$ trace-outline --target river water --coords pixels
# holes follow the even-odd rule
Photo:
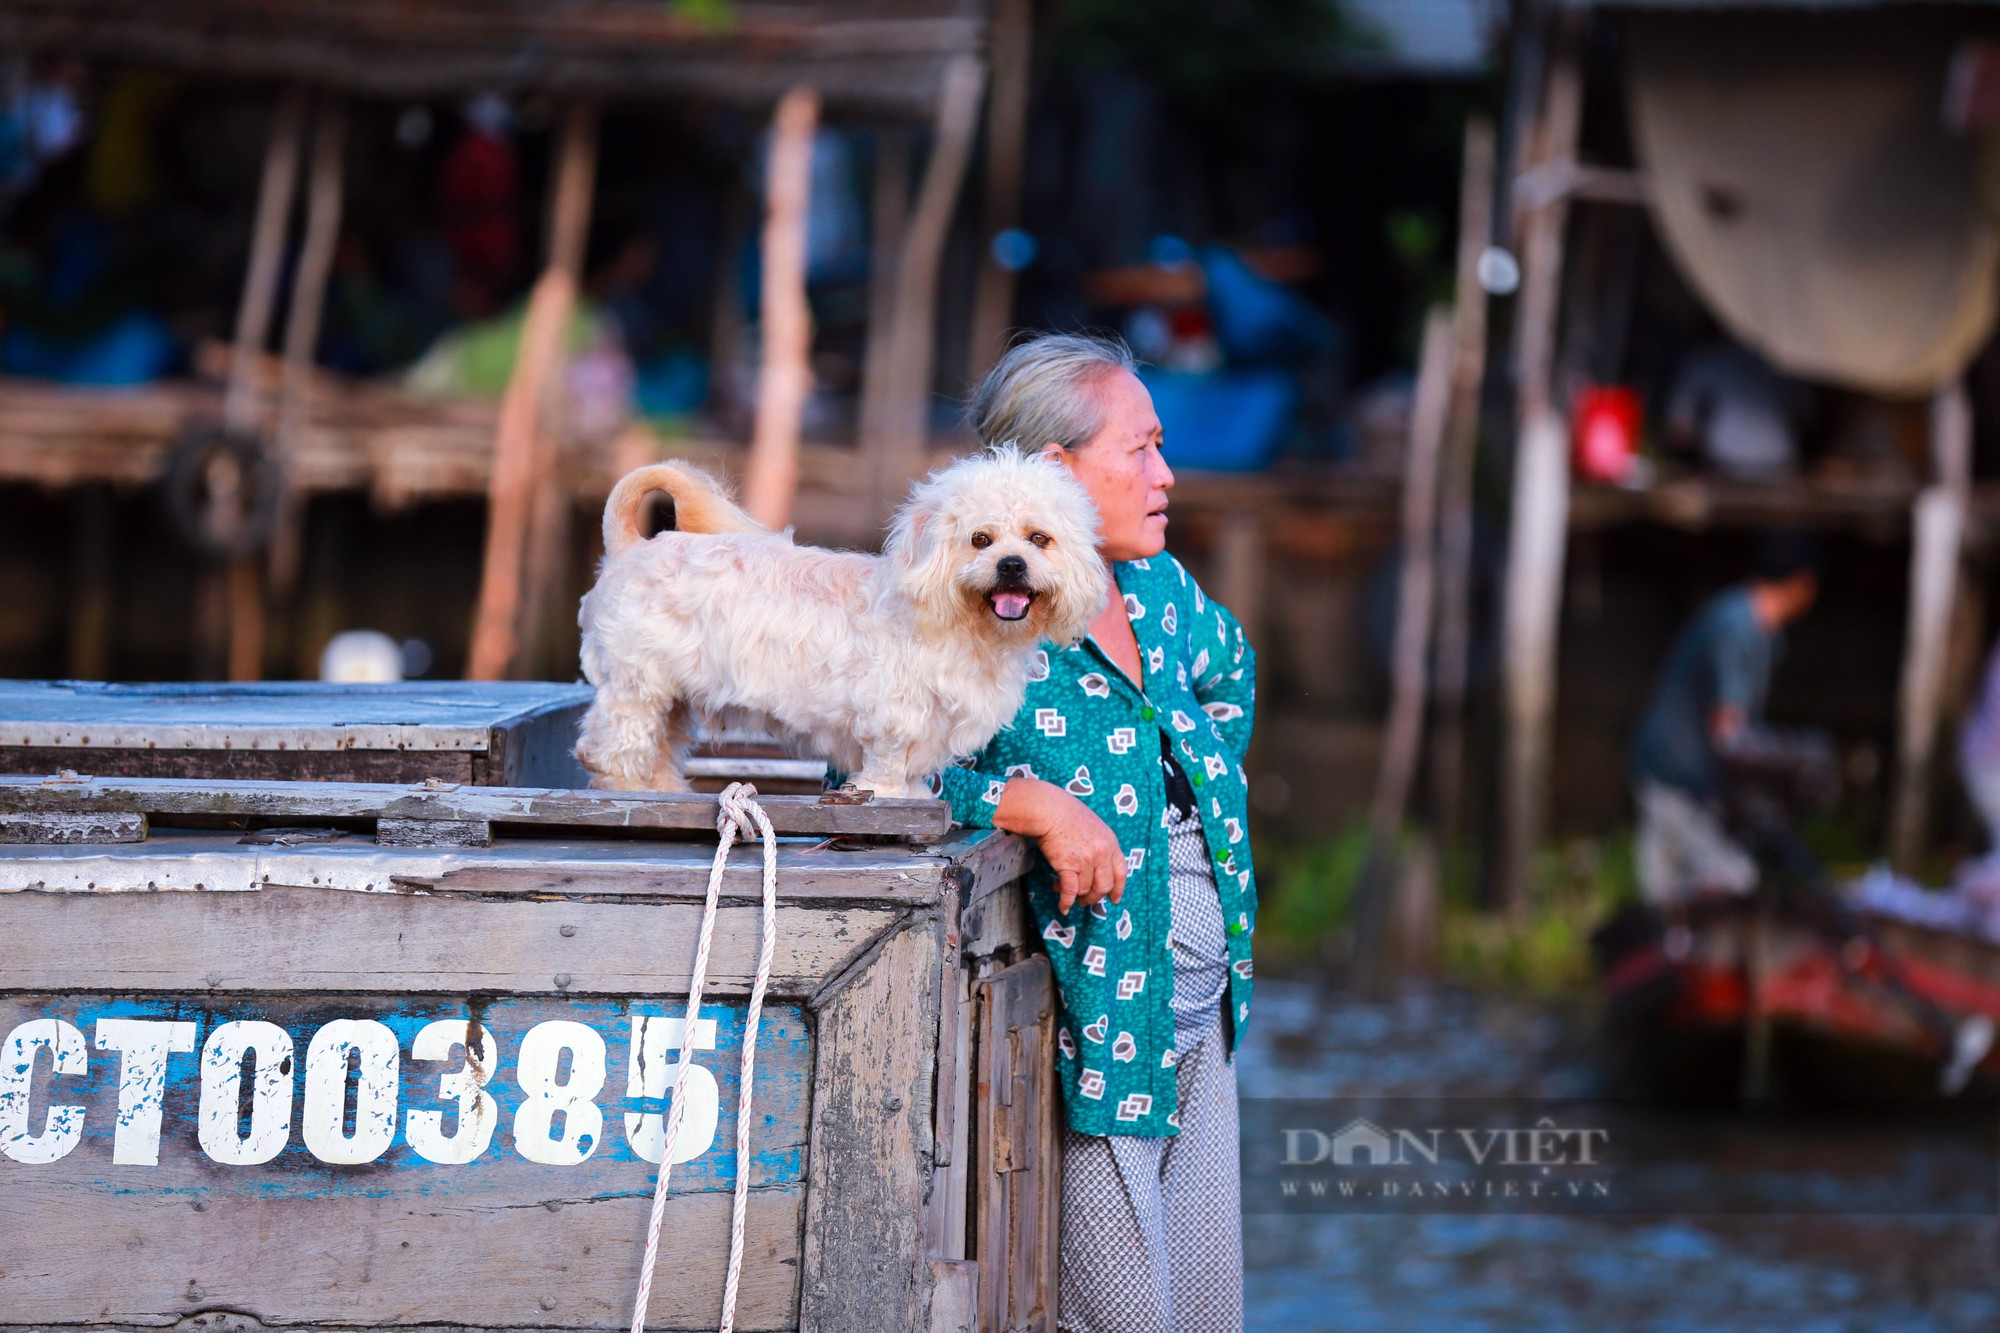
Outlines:
[[[1686,1333],[2000,1329],[2000,1221],[1989,1204],[1957,1195],[1937,1209],[1882,1206],[1884,1181],[1945,1178],[1972,1183],[1980,1201],[2000,1192],[1993,1134],[1939,1134],[1928,1128],[1870,1130],[1866,1169],[1848,1169],[1837,1133],[1810,1151],[1803,1166],[1784,1150],[1801,1135],[1731,1116],[1677,1170],[1688,1197],[1741,1197],[1744,1189],[1762,1199],[1762,1215],[1717,1215],[1697,1208],[1658,1214],[1594,1215],[1550,1209],[1476,1214],[1421,1211],[1353,1214],[1258,1212],[1246,1185],[1246,1290],[1249,1329],[1291,1333],[1427,1330],[1457,1333],[1629,1330]],[[1258,1098],[1283,1098],[1344,1108],[1361,1098],[1563,1099],[1596,1096],[1600,1065],[1586,1008],[1427,986],[1377,1004],[1297,979],[1259,977],[1257,1020],[1237,1062],[1248,1152]]]

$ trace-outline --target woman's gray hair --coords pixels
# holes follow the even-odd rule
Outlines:
[[[1112,371],[1137,372],[1137,362],[1128,346],[1117,337],[1055,333],[1020,343],[1008,350],[975,389],[968,410],[969,423],[983,446],[1013,442],[1024,450],[1037,451],[1054,442],[1069,450],[1079,448],[1097,435],[1103,424],[1103,408],[1094,389],[1101,378]]]

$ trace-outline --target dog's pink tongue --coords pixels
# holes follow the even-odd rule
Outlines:
[[[1028,595],[1016,592],[998,592],[992,595],[992,605],[996,614],[1004,620],[1019,620],[1027,614],[1031,599]]]

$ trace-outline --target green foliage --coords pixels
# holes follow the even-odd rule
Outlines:
[[[1514,918],[1478,904],[1474,859],[1461,849],[1445,858],[1439,951],[1444,973],[1463,983],[1543,994],[1580,990],[1594,978],[1588,937],[1599,924],[1638,896],[1633,839],[1629,831],[1601,839],[1579,839],[1546,850],[1538,859],[1526,909]],[[1367,847],[1366,823],[1354,822],[1322,840],[1280,847],[1262,853],[1264,902],[1258,922],[1258,952],[1273,968],[1341,960],[1351,952],[1351,920]]]
[[[1268,893],[1268,901],[1259,908],[1257,948],[1278,961],[1296,961],[1325,953],[1348,926],[1367,849],[1368,834],[1365,822],[1354,822],[1323,841],[1283,846],[1269,856],[1268,867],[1260,872],[1261,890]]]
[[[1468,983],[1541,993],[1577,990],[1590,985],[1593,975],[1588,938],[1597,925],[1638,896],[1633,840],[1629,831],[1603,839],[1581,839],[1546,849],[1537,859],[1525,909],[1516,917],[1478,909],[1470,901],[1467,877],[1449,883],[1439,946],[1447,974]]]
[[[672,10],[676,15],[712,32],[726,32],[734,26],[736,17],[734,0],[669,0]]]

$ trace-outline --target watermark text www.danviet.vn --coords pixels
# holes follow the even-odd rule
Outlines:
[[[1874,1107],[1795,1115],[1678,1112],[1632,1103],[1508,1099],[1318,1101],[1245,1098],[1243,1105],[1244,1207],[1251,1212],[1537,1212],[1595,1214],[1727,1214],[1818,1213],[1996,1215],[2000,1191],[1990,1159],[1998,1119],[1992,1107]]]
[[[1529,1128],[1455,1126],[1387,1129],[1359,1116],[1334,1133],[1307,1127],[1285,1127],[1283,1165],[1296,1173],[1277,1181],[1286,1197],[1324,1197],[1330,1188],[1348,1198],[1537,1200],[1541,1198],[1610,1198],[1613,1183],[1604,1176],[1603,1154],[1612,1134],[1605,1126],[1564,1127],[1545,1115]],[[1475,1174],[1443,1175],[1448,1164],[1462,1164]],[[1373,1172],[1354,1168],[1408,1167],[1408,1173]],[[1564,1178],[1549,1178],[1560,1169]]]

